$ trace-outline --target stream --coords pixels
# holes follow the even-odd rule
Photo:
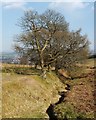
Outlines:
[[[59,100],[55,103],[54,104],[50,104],[46,111],[47,115],[48,113],[49,119],[50,120],[58,120],[58,119],[55,112],[54,111],[54,107],[59,104],[60,104],[65,101],[65,97],[67,96],[67,92],[70,90],[70,86],[67,84],[65,85],[68,87],[65,87],[65,90],[68,90],[66,92],[64,91],[59,91],[58,93],[60,96]],[[63,120],[68,120],[66,118]]]

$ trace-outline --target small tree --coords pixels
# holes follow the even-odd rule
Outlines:
[[[19,59],[19,63],[23,65],[28,65],[28,60],[26,56],[21,56]]]

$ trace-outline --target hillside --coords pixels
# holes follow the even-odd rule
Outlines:
[[[38,70],[30,69],[23,66],[19,67],[19,73],[20,71],[20,67],[22,71],[22,67],[25,74],[19,74],[12,72],[13,68],[11,67],[15,65],[13,65],[3,64],[2,75],[2,113],[3,118],[21,118],[48,118],[48,115],[46,114],[46,110],[50,104],[56,102],[59,98],[58,91],[60,90],[64,90],[65,87],[60,81],[54,72],[47,72],[47,78],[43,80],[39,73],[40,71]],[[4,71],[5,69],[5,65],[6,67],[6,71]],[[9,68],[11,71],[8,71],[8,68]],[[25,72],[24,70],[30,70]],[[29,73],[30,75],[27,74]]]
[[[83,67],[83,70],[76,70],[75,73],[72,73],[74,76],[73,80],[67,79],[66,80],[64,76],[62,76],[63,74],[58,78],[54,71],[48,72],[47,73],[47,78],[45,79],[41,79],[43,78],[39,75],[41,74],[39,69],[35,69],[29,66],[25,65],[3,64],[2,67],[2,114],[3,118],[46,118],[50,117],[46,114],[46,111],[50,105],[51,104],[59,103],[58,102],[59,98],[60,100],[60,95],[58,95],[58,91],[65,91],[66,84],[69,84],[71,88],[67,93],[67,95],[61,103],[55,105],[53,111],[53,113],[55,113],[56,118],[61,118],[63,119],[64,117],[71,118],[76,118],[78,117],[82,119],[83,117],[86,118],[93,118],[94,116],[94,110],[95,88],[95,84],[94,86],[95,80],[95,71],[96,66],[94,66],[94,60],[92,59],[88,59],[81,64],[80,67]]]
[[[86,59],[85,64],[82,64],[83,70],[78,72],[77,76],[72,80],[65,80],[65,83],[69,84],[71,87],[71,88],[67,93],[67,94],[64,99],[60,104],[55,105],[53,110],[54,112],[54,114],[57,119],[57,120],[61,118],[62,119],[67,118],[69,120],[70,118],[74,118],[75,119],[76,117],[76,120],[80,119],[81,120],[87,120],[85,119],[89,118],[93,120],[93,119],[95,120],[95,112],[96,106],[95,102],[96,96],[96,86],[95,88],[96,84],[95,85],[96,76],[95,78],[96,66],[95,67],[94,63],[96,60],[90,59],[91,60],[87,60]],[[62,80],[64,80],[63,78]]]

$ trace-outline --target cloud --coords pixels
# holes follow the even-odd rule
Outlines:
[[[70,12],[76,10],[76,9],[85,8],[88,4],[88,1],[93,2],[96,0],[1,0],[0,3],[2,3],[2,6],[7,9],[11,9],[16,8],[14,9],[19,8],[20,8],[24,10],[26,10],[26,4],[29,2],[51,2],[49,6],[49,8],[57,8],[61,7],[65,9],[63,10],[66,10]],[[86,4],[83,2],[87,2]],[[65,4],[66,2],[66,6]]]
[[[57,9],[63,9],[63,10],[68,12],[72,12],[79,9],[82,9],[89,5],[89,3],[85,3],[81,1],[83,0],[66,0],[68,1],[64,0],[56,0],[56,2],[54,2],[50,3],[49,8],[50,8],[54,9],[52,8]]]
[[[26,0],[1,0],[0,2],[4,3],[17,2],[26,2]]]
[[[3,7],[7,9],[13,9],[14,7],[14,9],[18,8],[23,9],[25,8],[25,4],[27,3],[21,2],[11,2],[9,3],[3,3]]]
[[[52,0],[0,0],[0,2],[51,2]],[[53,0],[54,1],[56,0]]]
[[[19,9],[17,8],[21,9],[25,9],[26,1],[24,0],[1,0],[0,3],[1,4],[3,8],[8,9]]]
[[[4,9],[7,9],[5,10],[10,9],[20,9],[24,11],[30,10],[34,10],[34,8],[32,7],[27,7],[27,2],[6,2],[8,3],[3,3],[3,5],[2,5]]]
[[[95,0],[0,0],[0,2],[95,2]]]

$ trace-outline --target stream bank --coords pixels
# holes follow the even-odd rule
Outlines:
[[[67,95],[69,90],[70,90],[70,85],[66,84],[65,90],[67,91],[59,91],[58,93],[60,96],[59,100],[55,103],[54,104],[50,104],[50,105],[46,111],[47,115],[48,113],[49,119],[50,120],[58,120],[57,114],[55,113],[54,109],[58,104],[62,104],[60,103],[67,101],[65,99]],[[67,120],[66,116],[64,120]]]

